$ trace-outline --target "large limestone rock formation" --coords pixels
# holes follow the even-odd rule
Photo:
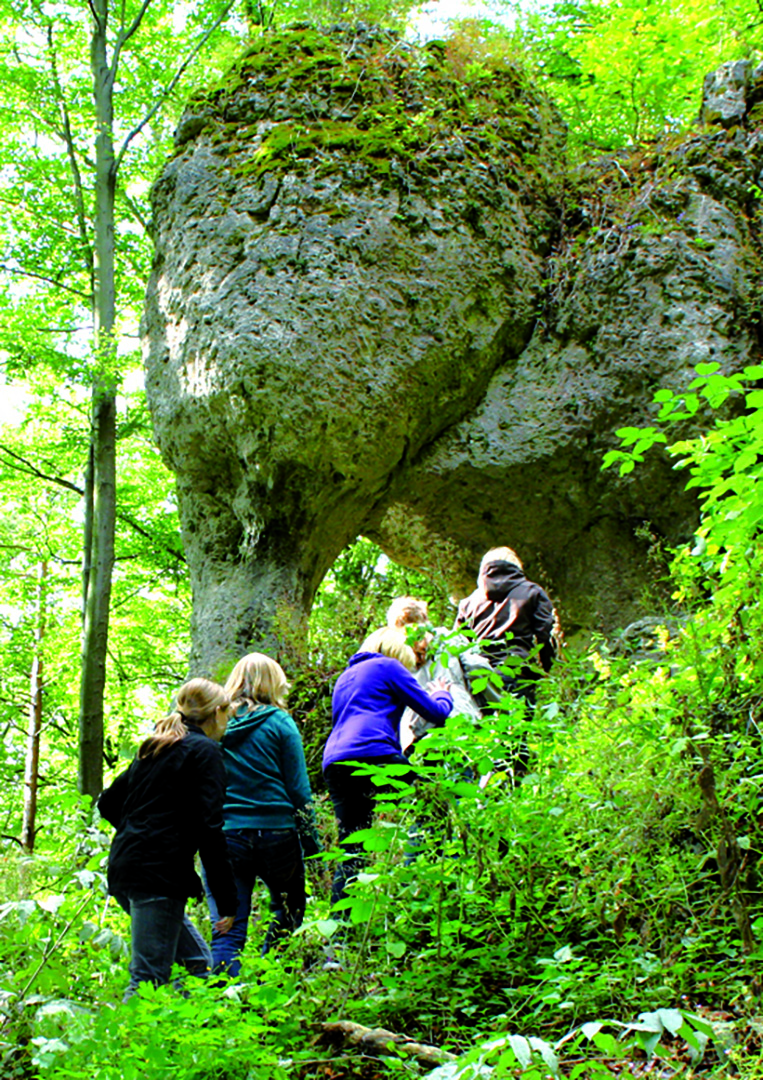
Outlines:
[[[148,394],[162,453],[177,475],[182,524],[194,591],[195,668],[210,671],[308,610],[315,588],[340,550],[361,531],[378,539],[393,558],[427,565],[435,551],[457,584],[467,585],[484,548],[511,542],[560,602],[568,625],[611,625],[639,613],[645,579],[643,525],[671,540],[690,530],[695,510],[669,466],[657,463],[622,480],[600,472],[601,454],[614,443],[614,428],[644,421],[654,388],[686,382],[696,361],[717,358],[726,369],[745,363],[756,350],[758,256],[748,223],[762,150],[743,128],[701,134],[677,149],[639,159],[600,161],[562,185],[564,133],[556,110],[510,64],[492,73],[440,44],[417,50],[387,32],[362,28],[296,29],[256,44],[224,84],[191,103],[177,132],[177,149],[154,188],[155,263],[144,320]]]

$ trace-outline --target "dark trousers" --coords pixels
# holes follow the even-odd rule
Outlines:
[[[140,983],[145,982],[161,985],[169,982],[173,964],[181,964],[189,973],[205,978],[210,970],[212,959],[209,949],[201,935],[185,913],[185,900],[132,891],[115,897],[119,904],[131,917],[131,945],[130,982],[122,1000],[126,1000],[135,993]]]
[[[263,830],[253,829],[232,829],[225,832],[229,856],[237,889],[238,903],[234,924],[230,931],[223,935],[213,929],[220,916],[205,879],[204,883],[213,926],[212,943],[213,968],[216,972],[225,971],[235,978],[240,973],[240,956],[246,941],[254,887],[258,878],[264,882],[270,893],[270,904],[273,918],[268,928],[261,951],[264,956],[280,938],[302,925],[306,905],[304,861],[296,829]]]
[[[486,689],[472,695],[484,714],[488,714],[495,708],[505,693],[509,693],[524,702],[524,716],[528,720],[533,716],[536,699],[536,683],[542,676],[540,672],[528,666],[523,666],[518,673],[508,673],[492,666],[488,669],[499,676],[502,684],[500,689],[490,683]],[[505,745],[503,759],[494,763],[494,768],[500,769],[506,768],[516,779],[527,774],[529,766],[530,754],[525,734],[522,730],[517,740]],[[477,668],[469,673],[471,677],[485,673]]]
[[[351,858],[338,865],[333,878],[331,897],[332,905],[345,898],[346,885],[356,876],[363,864],[362,843],[346,841],[352,833],[372,826],[375,798],[388,792],[389,788],[374,784],[371,775],[352,775],[356,767],[353,763],[335,763],[325,767],[324,777],[337,820],[339,842]],[[381,765],[387,763],[404,764],[405,760],[401,755],[367,759],[366,764]],[[408,774],[395,778],[407,783],[413,783],[416,775],[412,769]]]

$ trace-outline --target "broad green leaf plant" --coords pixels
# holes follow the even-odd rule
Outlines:
[[[662,389],[655,394],[658,427],[620,429],[621,448],[605,455],[604,467],[617,467],[622,475],[632,470],[658,442],[666,446],[671,425],[692,423],[695,427],[709,409],[716,414],[699,435],[674,441],[666,449],[675,460],[675,468],[688,473],[687,488],[697,490],[701,516],[694,543],[677,550],[672,568],[676,584],[674,598],[693,612],[692,627],[702,628],[703,640],[724,654],[723,663],[707,672],[702,689],[707,696],[717,690],[755,689],[763,671],[760,641],[759,585],[763,556],[761,533],[763,506],[763,391],[757,385],[763,377],[763,365],[750,365],[738,374],[724,375],[716,362],[697,365],[695,378],[683,393]]]

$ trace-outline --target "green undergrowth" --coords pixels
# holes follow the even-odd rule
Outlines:
[[[735,1030],[743,1039],[758,1010],[761,908],[757,875],[762,842],[757,811],[760,794],[758,733],[746,731],[745,711],[686,716],[687,642],[657,634],[647,656],[624,655],[602,640],[586,658],[567,664],[544,688],[544,699],[535,717],[525,717],[508,697],[491,724],[477,728],[465,717],[427,738],[414,759],[425,782],[415,802],[397,767],[371,770],[386,790],[376,825],[360,836],[367,862],[342,912],[329,910],[328,893],[335,850],[310,867],[311,896],[305,925],[279,956],[259,958],[258,949],[268,912],[262,896],[239,983],[144,991],[125,1006],[127,919],[103,894],[104,834],[92,830],[53,867],[37,860],[26,900],[9,899],[0,909],[0,975],[6,1076],[93,1077],[185,1077],[377,1076],[402,1067],[417,1076],[421,1068],[402,1049],[367,1060],[328,1039],[321,1025],[338,1019],[390,1031],[500,1069],[497,1075],[547,1076],[555,1060],[561,1076],[583,1061],[588,1070],[574,1075],[617,1075],[623,1064],[662,1055],[682,1076],[711,1075],[715,1041]],[[529,772],[514,776],[523,739],[530,749]],[[715,774],[714,803],[697,777],[710,767]],[[330,947],[342,968],[322,970]],[[319,799],[326,836],[328,805]],[[738,859],[730,874],[722,860]]]
[[[104,895],[104,859],[111,832],[85,823],[77,801],[68,808],[69,828],[42,838],[35,860],[4,854],[0,932],[0,1073],[12,1078],[171,1077],[175,1080],[301,1077],[370,1078],[396,1072],[419,1076],[436,1064],[436,1051],[423,1066],[414,1041],[455,1056],[444,1076],[609,1077],[620,1074],[759,1078],[763,917],[760,882],[763,839],[761,743],[763,660],[760,607],[763,432],[759,366],[731,378],[704,364],[683,392],[658,391],[654,426],[620,431],[622,448],[607,459],[626,473],[667,445],[701,496],[702,519],[694,542],[674,553],[670,576],[676,609],[630,633],[594,641],[586,653],[556,664],[531,715],[510,695],[479,726],[459,716],[418,744],[413,760],[422,780],[416,793],[404,781],[405,765],[370,770],[381,788],[375,826],[359,835],[366,862],[341,909],[329,909],[330,878],[337,857],[330,808],[324,795],[317,800],[328,851],[310,866],[310,896],[305,925],[275,956],[257,955],[269,911],[260,896],[239,982],[146,990],[125,1006],[127,919]],[[736,397],[736,414],[713,421],[701,437],[670,444],[671,426],[705,408],[716,409]],[[359,1048],[325,1026],[341,1021],[377,1031],[375,1047]],[[336,579],[370,590],[374,575],[348,558]],[[326,657],[339,646],[327,636]]]

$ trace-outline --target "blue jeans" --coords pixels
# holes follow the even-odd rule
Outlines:
[[[169,983],[173,963],[183,965],[189,973],[201,977],[207,977],[212,965],[212,955],[208,946],[197,929],[185,914],[185,900],[136,892],[116,896],[119,905],[131,916],[131,942],[130,981],[123,1000],[132,996],[141,982],[150,982],[157,985]]]
[[[255,829],[234,829],[225,831],[229,856],[237,889],[238,905],[233,926],[224,936],[213,929],[220,915],[204,875],[204,882],[213,926],[212,941],[213,968],[216,972],[227,971],[233,978],[239,975],[241,965],[240,957],[246,941],[253,892],[257,879],[261,879],[269,890],[272,918],[260,952],[265,955],[280,938],[302,925],[306,905],[304,861],[296,829],[263,830]]]

